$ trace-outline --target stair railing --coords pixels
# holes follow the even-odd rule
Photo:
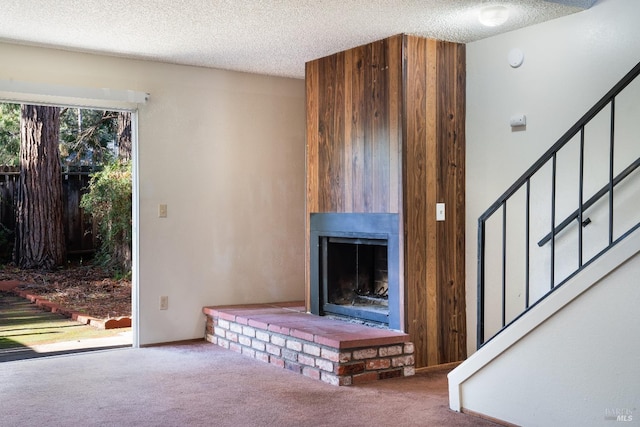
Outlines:
[[[478,218],[478,254],[477,347],[479,348],[544,299],[584,268],[634,231],[640,226],[640,221],[618,237],[614,238],[614,188],[630,176],[640,165],[640,158],[637,159],[616,176],[614,176],[615,120],[615,99],[640,73],[640,62],[626,75],[551,147],[503,194]],[[550,283],[549,290],[534,301],[531,301],[530,288],[531,268],[530,261],[531,195],[531,181],[549,162],[551,166],[551,207],[549,232],[537,244],[541,247],[549,243]],[[507,322],[507,303],[507,206],[510,199],[522,190],[525,194],[525,229],[524,294],[524,309]],[[585,128],[606,106],[610,106],[609,142],[609,170],[608,183],[584,202],[585,152]],[[502,232],[500,245],[501,257],[501,328],[489,338],[485,340],[486,268],[487,255],[486,253],[487,221],[500,210],[502,214],[501,222]],[[556,222],[557,206],[557,153],[579,134],[579,153],[578,208],[562,221]],[[608,243],[604,248],[587,260],[583,260],[583,228],[591,222],[590,218],[585,218],[585,211],[594,205],[605,195],[608,195]],[[577,268],[557,284],[555,275],[556,251],[556,237],[565,229],[575,221],[581,225],[577,227],[578,239]]]

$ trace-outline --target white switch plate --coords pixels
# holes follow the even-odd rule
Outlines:
[[[167,205],[165,204],[159,204],[158,209],[158,217],[161,218],[166,218],[167,216]]]
[[[160,299],[160,310],[168,310],[168,296],[161,296]]]
[[[437,203],[436,206],[436,220],[439,221],[444,221],[445,219],[445,203]]]
[[[526,115],[522,114],[516,114],[510,117],[510,126],[513,127],[521,127],[526,126]]]

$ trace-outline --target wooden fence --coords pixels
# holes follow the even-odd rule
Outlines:
[[[98,246],[96,236],[97,224],[90,215],[84,212],[80,205],[81,196],[87,192],[91,172],[87,168],[76,171],[64,172],[62,176],[63,192],[63,216],[67,251],[68,255],[93,253]],[[15,200],[19,175],[19,167],[0,166],[0,223],[6,228],[13,231],[15,226],[14,200]]]

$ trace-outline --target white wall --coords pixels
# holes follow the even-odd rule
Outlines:
[[[467,168],[466,205],[467,209],[466,244],[468,352],[473,353],[476,347],[477,219],[495,200],[624,75],[640,61],[640,27],[636,24],[640,13],[640,3],[636,0],[601,0],[588,10],[538,25],[476,42],[467,45]],[[524,64],[519,68],[511,68],[507,61],[507,53],[513,48],[520,48],[525,54]],[[526,130],[512,131],[509,125],[510,116],[517,113],[527,114]],[[596,164],[589,168],[588,174],[602,174],[605,166]],[[509,297],[522,304],[523,293],[519,290]],[[543,267],[537,267],[532,274],[550,277]],[[511,245],[512,251],[524,252],[523,245],[516,243]],[[523,212],[509,216],[515,221],[523,222]],[[629,145],[636,158],[638,143]],[[531,218],[534,223],[546,221],[545,217]],[[490,312],[499,313],[499,306],[492,306]],[[507,274],[518,275],[520,266]],[[533,246],[541,236],[532,235]],[[594,224],[590,230],[596,230],[598,225]]]
[[[0,78],[60,85],[139,90],[151,93],[149,102],[139,108],[139,314],[139,343],[146,344],[204,337],[204,319],[200,309],[207,305],[304,300],[304,94],[304,81],[216,70],[4,44],[0,44]],[[159,311],[160,295],[169,296],[169,310]],[[168,218],[158,219],[158,206],[168,204]]]
[[[588,426],[609,425],[607,418],[615,413],[628,414],[637,425],[639,416],[640,348],[637,338],[640,334],[640,290],[637,279],[640,268],[640,255],[636,255],[605,278],[463,383],[460,398],[463,408],[518,425],[529,426]]]

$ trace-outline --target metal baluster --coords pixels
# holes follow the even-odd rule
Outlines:
[[[579,196],[578,219],[578,267],[581,268],[583,264],[583,204],[584,182],[584,125],[581,128],[580,138],[579,179]]]
[[[611,112],[610,135],[610,149],[609,192],[609,245],[611,245],[613,241],[613,214],[614,206],[613,201],[614,195],[613,191],[614,187],[614,180],[613,176],[614,172],[614,144],[615,110],[615,96],[611,101]]]
[[[555,284],[555,237],[556,233],[555,226],[555,216],[556,194],[556,174],[557,156],[557,152],[554,152],[552,158],[552,174],[551,211],[551,252],[550,267],[551,289],[553,289]]]
[[[506,237],[507,215],[507,201],[505,200],[503,204],[503,210],[502,233],[502,326],[504,327],[506,323]]]
[[[479,349],[484,343],[484,330],[485,312],[484,308],[485,296],[485,221],[479,218],[478,225],[478,251],[477,255],[478,259],[478,273],[477,306],[477,315],[478,319],[477,324],[477,341],[476,345]]]
[[[526,244],[525,253],[525,308],[529,308],[530,282],[530,216],[530,179],[526,179],[526,222],[525,227],[526,239],[525,246]]]

